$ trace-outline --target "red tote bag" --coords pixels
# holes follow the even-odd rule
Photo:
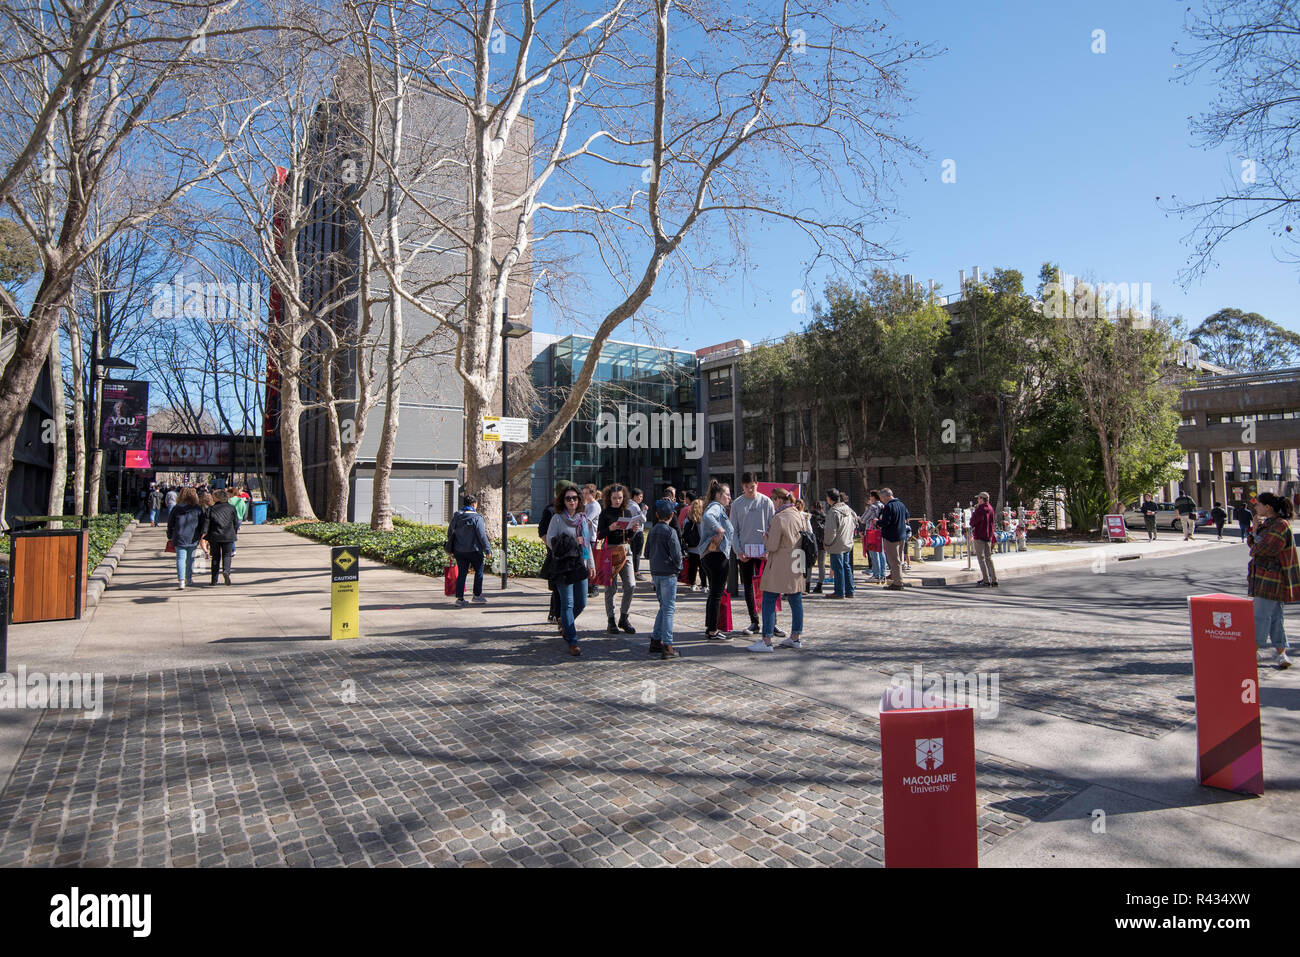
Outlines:
[[[723,631],[729,631],[733,628],[731,609],[731,598],[730,593],[724,590],[721,596],[718,625],[719,629]]]
[[[761,579],[767,563],[767,559],[763,559],[760,563],[753,580],[753,586],[757,603],[757,607],[761,608],[763,592],[761,586]],[[781,611],[782,605],[781,597],[778,593],[775,603],[775,611]]]
[[[596,547],[594,560],[596,568],[595,583],[601,587],[609,587],[613,581],[612,558],[611,546],[606,545]]]
[[[451,596],[455,594],[458,577],[458,566],[453,560],[447,564],[444,576],[444,591],[446,596]]]
[[[874,552],[879,552],[883,551],[882,533],[880,529],[868,529],[865,534],[864,539],[866,550]]]

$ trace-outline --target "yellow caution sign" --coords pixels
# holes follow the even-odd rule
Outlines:
[[[331,640],[359,638],[359,548],[355,546],[332,547],[331,576]]]

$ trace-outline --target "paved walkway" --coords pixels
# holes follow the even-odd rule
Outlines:
[[[545,621],[546,591],[538,582],[514,582],[504,594],[488,582],[489,605],[455,611],[436,580],[362,561],[362,639],[328,642],[328,549],[271,527],[245,527],[236,560],[235,585],[178,590],[160,530],[141,528],[100,607],[86,621],[14,627],[11,666],[106,673],[105,714],[94,722],[69,709],[0,713],[0,864],[590,863],[873,864],[881,862],[877,704],[892,674],[912,667],[999,675],[1001,713],[977,724],[982,861],[987,864],[1300,864],[1300,846],[1288,836],[1298,783],[1287,772],[1300,748],[1294,673],[1263,673],[1268,797],[1252,802],[1194,786],[1185,595],[1223,588],[1187,572],[1177,560],[1129,563],[1009,584],[997,592],[967,587],[886,592],[863,585],[852,602],[809,599],[808,650],[759,657],[701,639],[702,597],[683,592],[678,613],[681,662],[661,662],[643,655],[654,605],[638,595],[632,619],[642,633],[631,637],[588,631],[582,659],[570,659]],[[1197,541],[1193,568],[1229,568],[1236,553]],[[1097,807],[1110,814],[1109,836],[1098,837],[1089,825]],[[1165,577],[1156,583],[1126,573],[1137,565]],[[605,616],[597,604],[581,621],[596,630]]]

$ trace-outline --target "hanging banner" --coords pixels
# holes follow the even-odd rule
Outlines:
[[[125,454],[125,469],[141,469],[148,470],[153,468],[150,458],[150,448],[152,440],[153,431],[146,431],[145,446],[143,450],[128,450]]]
[[[770,497],[772,490],[778,487],[784,488],[792,493],[796,499],[801,497],[800,492],[800,485],[796,483],[768,482],[757,482],[757,491]]]
[[[880,716],[882,762],[885,866],[895,868],[978,867],[978,848],[974,732],[974,711],[969,707],[883,709]]]
[[[1262,743],[1258,691],[1258,671],[1252,600],[1223,593],[1188,597],[1191,624],[1197,737],[1197,779],[1200,784],[1241,793],[1263,795]]]
[[[229,469],[232,461],[231,443],[228,439],[206,438],[195,436],[171,436],[155,435],[151,445],[151,459],[156,468],[171,468],[177,470],[203,468],[214,468]]]
[[[149,383],[141,381],[107,380],[102,382],[101,401],[102,415],[101,446],[106,449],[139,450],[145,448],[146,440]]]
[[[355,546],[338,546],[331,549],[331,640],[359,638],[359,548]]]

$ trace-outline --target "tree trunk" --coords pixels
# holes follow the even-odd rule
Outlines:
[[[67,450],[66,413],[63,389],[61,344],[57,329],[50,342],[49,363],[52,399],[53,443],[53,466],[50,485],[48,515],[62,515],[67,478]],[[50,523],[50,529],[62,528],[62,523]]]
[[[87,467],[86,387],[84,353],[82,344],[79,318],[69,311],[68,322],[72,382],[73,472],[73,513],[79,515],[85,514],[85,502]],[[58,387],[63,388],[61,380]]]
[[[304,479],[300,425],[303,409],[298,382],[298,371],[300,367],[300,350],[294,345],[286,348],[292,363],[280,368],[279,373],[280,406],[278,432],[281,444],[281,465],[285,496],[285,514],[315,519],[316,515],[311,503]]]

